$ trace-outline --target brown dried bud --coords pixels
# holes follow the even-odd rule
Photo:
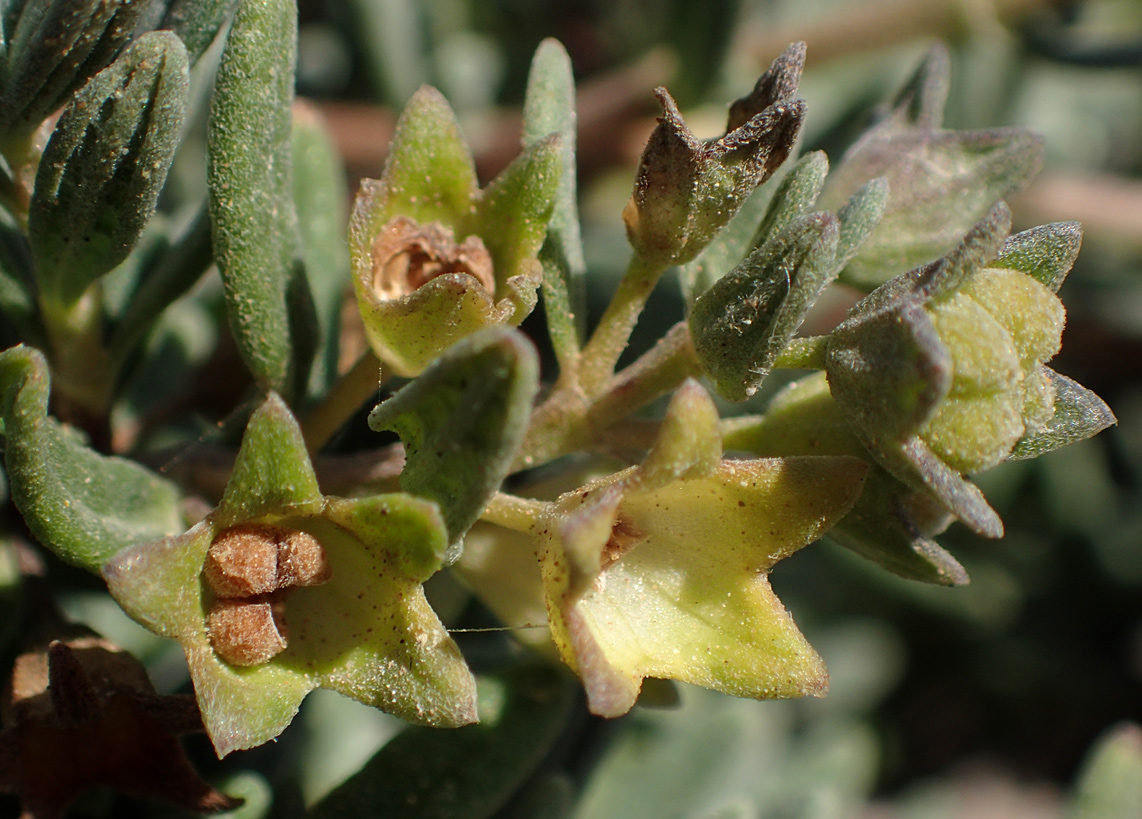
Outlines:
[[[207,583],[218,597],[239,598],[270,593],[278,588],[278,554],[281,541],[289,532],[279,527],[264,525],[240,525],[221,532],[212,543],[204,563],[203,572]]]
[[[378,297],[384,300],[398,299],[414,291],[434,278],[449,274],[467,274],[473,277],[490,293],[495,293],[494,267],[491,256],[479,236],[469,236],[460,244],[456,244],[451,227],[435,221],[421,225],[405,216],[397,216],[387,222],[377,234],[372,251],[373,288]]]
[[[284,620],[284,603],[280,601],[217,599],[212,605],[207,617],[207,627],[209,639],[216,653],[224,660],[232,665],[245,667],[259,665],[267,662],[287,647],[287,635]]]

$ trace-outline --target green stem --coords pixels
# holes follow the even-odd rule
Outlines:
[[[375,395],[380,386],[387,380],[388,376],[379,359],[370,351],[366,351],[351,369],[340,377],[323,399],[305,418],[301,424],[303,436],[310,454],[319,451],[370,396]]]
[[[686,378],[700,376],[702,370],[690,338],[688,322],[682,321],[677,324],[650,350],[616,376],[609,390],[592,403],[587,418],[592,429],[602,431],[659,397],[677,388]]]
[[[581,388],[590,399],[608,389],[618,360],[628,343],[629,339],[650,294],[666,268],[659,264],[646,261],[642,256],[636,254],[587,344],[583,348],[579,371]]]
[[[481,516],[481,520],[518,532],[526,534],[532,534],[543,514],[550,508],[551,504],[547,502],[519,497],[498,491],[489,502]]]
[[[826,366],[825,360],[830,336],[814,336],[793,339],[777,359],[774,366],[789,369],[807,369],[824,370]]]

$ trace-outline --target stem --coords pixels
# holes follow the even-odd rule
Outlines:
[[[688,323],[681,320],[650,350],[616,376],[609,391],[594,401],[588,412],[588,420],[593,430],[602,431],[659,397],[675,389],[687,378],[700,375],[702,370],[691,342]]]
[[[830,337],[826,335],[793,339],[776,360],[774,366],[789,369],[807,369],[824,370],[826,366],[825,358]]]
[[[301,425],[307,448],[311,454],[320,450],[369,397],[375,395],[388,376],[380,361],[371,351],[367,350],[348,372],[342,375],[322,400],[305,418]]]
[[[549,502],[523,498],[498,491],[489,502],[481,516],[481,520],[518,532],[526,534],[532,534],[541,517],[551,505]]]
[[[607,389],[613,377],[616,364],[627,345],[632,332],[651,292],[667,268],[647,261],[637,253],[632,258],[627,271],[582,353],[579,370],[581,387],[588,398],[593,398]]]

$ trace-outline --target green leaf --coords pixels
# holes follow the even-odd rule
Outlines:
[[[153,213],[181,134],[188,99],[189,77],[185,49],[175,35],[159,32],[145,35],[80,91],[61,117],[41,159],[30,205],[28,232],[43,300],[61,306],[73,304],[92,283],[126,258]]]
[[[418,728],[408,729],[390,742],[357,773],[308,812],[309,819],[337,819],[341,817],[384,816],[390,819],[485,819],[496,815],[547,755],[567,723],[574,705],[576,688],[567,677],[546,666],[525,665],[479,680],[480,724],[447,732]]]
[[[990,263],[991,267],[1013,269],[1023,271],[1047,287],[1053,292],[1057,292],[1078,255],[1082,239],[1082,228],[1078,222],[1061,222],[1039,226],[1009,237],[1000,249],[996,259]]]
[[[296,47],[296,5],[290,0],[240,1],[216,78],[208,131],[208,180],[215,255],[223,281],[231,328],[245,362],[260,387],[292,398],[305,388],[315,346],[316,331],[312,300],[299,256],[297,215],[294,207],[291,162],[291,125]]]
[[[835,275],[835,256],[838,238],[838,222],[832,215],[817,213],[803,217],[769,240],[732,271],[720,279],[695,302],[688,321],[695,352],[720,395],[728,400],[742,401],[754,393],[800,325],[808,309]]]
[[[576,98],[570,59],[562,45],[553,38],[541,43],[534,56],[529,75],[523,114],[523,142],[527,148],[551,134],[559,134],[562,164],[558,190],[541,257],[544,267],[543,298],[548,327],[557,356],[564,370],[577,357],[585,319],[584,285],[585,265],[581,240],[576,186]]]
[[[1133,723],[1122,723],[1110,729],[1097,742],[1088,755],[1078,782],[1075,798],[1066,819],[1115,819],[1142,815],[1142,728]]]
[[[192,64],[196,62],[213,42],[218,33],[225,24],[240,0],[166,0],[166,8],[160,23],[155,27],[173,31],[184,42]]]
[[[829,167],[828,159],[823,151],[814,151],[802,157],[782,180],[770,201],[769,206],[754,236],[753,247],[759,247],[772,237],[784,230],[795,221],[809,212],[823,188]]]
[[[6,45],[6,68],[0,100],[0,134],[20,138],[32,133],[42,121],[67,102],[69,96],[112,62],[132,37],[137,23],[149,4],[130,0],[44,0],[24,4]]]
[[[400,479],[403,490],[437,501],[443,513],[451,543],[447,561],[454,562],[459,556],[461,539],[482,512],[488,500],[501,487],[525,433],[538,383],[538,362],[534,347],[519,331],[498,327],[485,329],[454,345],[418,378],[370,412],[369,427],[376,431],[388,429],[398,432],[405,446],[407,462]]]
[[[46,414],[49,396],[48,370],[42,354],[31,348],[19,346],[0,353],[0,396],[2,400],[5,448],[4,456],[12,497],[36,539],[65,561],[96,573],[113,554],[133,544],[166,536],[182,529],[181,498],[175,486],[132,461],[100,455],[79,442],[75,436]]]
[[[137,344],[146,338],[168,306],[192,288],[213,265],[209,215],[204,205],[184,228],[176,234],[154,262],[142,272],[137,288],[126,301],[124,313],[114,328],[109,346],[110,353],[118,368],[134,351]]]
[[[698,256],[678,268],[681,287],[685,301],[689,306],[712,285],[741,261],[753,249],[752,241],[757,231],[757,226],[767,209],[770,199],[768,185],[758,188],[742,206],[738,213],[711,241]]]
[[[1094,393],[1070,379],[1047,368],[1047,374],[1055,391],[1054,414],[1044,427],[1018,441],[1009,457],[1014,460],[1033,458],[1046,453],[1093,436],[1104,429],[1117,423],[1115,416],[1108,406]]]
[[[30,343],[42,343],[43,333],[36,307],[36,287],[32,272],[32,264],[29,246],[23,232],[16,226],[7,213],[0,213],[0,311],[3,315],[4,320],[11,323],[22,339]]]
[[[344,293],[349,283],[350,265],[346,233],[348,196],[343,166],[329,130],[317,110],[307,105],[296,105],[294,109],[292,152],[294,167],[293,193],[302,237],[306,271],[315,306],[320,338],[319,359],[314,369],[311,388],[318,395],[323,395],[337,376],[339,345],[340,314]]]

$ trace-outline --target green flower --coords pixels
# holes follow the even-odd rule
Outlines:
[[[1065,314],[1055,293],[1079,249],[1077,225],[1048,226],[1004,241],[1010,226],[1010,211],[1000,201],[949,256],[891,280],[858,303],[830,337],[825,366],[832,395],[868,450],[889,472],[908,485],[931,493],[949,510],[983,536],[1002,537],[1003,524],[975,486],[962,474],[985,470],[1011,457],[1027,457],[1094,434],[1115,420],[1099,398],[1043,366],[1059,349]]]
[[[562,167],[559,136],[553,135],[532,144],[484,190],[479,189],[472,156],[450,107],[437,90],[425,86],[412,97],[398,123],[382,179],[363,181],[349,226],[354,286],[366,333],[374,352],[399,375],[416,376],[445,348],[483,327],[500,324],[517,325],[535,308],[542,271],[537,257],[553,210]]]
[[[320,492],[296,422],[280,398],[272,393],[250,420],[229,484],[217,509],[185,534],[129,548],[117,554],[102,570],[113,597],[132,617],[157,634],[176,639],[183,645],[208,734],[220,756],[267,742],[287,727],[308,691],[326,687],[411,721],[450,727],[476,721],[474,681],[458,650],[425,599],[421,584],[441,566],[448,538],[436,503],[401,493],[354,499],[325,497]]]
[[[552,636],[562,658],[583,678],[591,711],[604,716],[621,716],[635,703],[644,677],[675,679],[745,697],[762,698],[822,695],[829,684],[824,666],[773,592],[766,576],[775,563],[816,539],[849,510],[859,494],[867,466],[858,459],[841,457],[723,460],[716,409],[706,392],[693,380],[682,387],[671,402],[658,441],[642,464],[591,483],[552,502],[535,527]]]

